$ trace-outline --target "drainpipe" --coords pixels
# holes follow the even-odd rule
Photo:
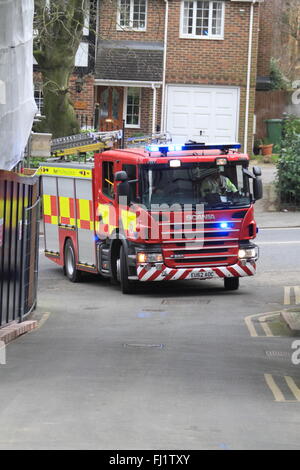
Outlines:
[[[157,92],[156,87],[154,83],[152,83],[153,95],[153,102],[152,119],[152,133],[153,135],[156,131],[156,108],[157,96]]]
[[[248,129],[249,117],[250,91],[251,79],[252,57],[252,52],[253,30],[254,5],[256,2],[256,0],[253,0],[251,4],[250,11],[249,35],[248,54],[247,74],[246,93],[246,101],[245,118],[244,141],[244,153],[247,153]]]
[[[166,8],[165,9],[165,24],[164,45],[163,67],[162,95],[162,100],[161,121],[161,132],[166,132],[166,115],[165,117],[166,111],[165,112],[166,103],[166,89],[165,91],[166,85],[166,71],[167,55],[168,33],[168,13],[169,5],[168,0],[164,0]]]

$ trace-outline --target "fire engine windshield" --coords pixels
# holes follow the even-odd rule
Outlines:
[[[203,204],[208,209],[218,209],[248,206],[251,202],[251,196],[249,190],[249,179],[243,172],[243,168],[242,164],[233,164],[229,163],[225,166],[219,167],[212,163],[206,164],[197,164],[185,163],[177,168],[171,168],[165,165],[160,165],[142,166],[140,170],[140,186],[141,202],[149,208],[153,204],[167,204],[169,205],[178,204],[182,205],[187,204]]]

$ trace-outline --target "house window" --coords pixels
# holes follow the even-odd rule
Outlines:
[[[225,5],[224,1],[197,1],[182,1],[181,26],[181,37],[192,38],[219,39],[223,39],[224,35],[224,17]]]
[[[126,29],[141,30],[146,30],[146,11],[147,7],[146,2],[148,0],[119,0],[118,12],[117,25],[117,29],[122,30]]]
[[[44,101],[42,87],[42,83],[36,82],[34,84],[34,98],[38,109],[38,113],[41,115],[43,115],[44,107]]]
[[[133,87],[127,87],[126,104],[126,113],[125,122],[127,127],[140,127],[140,117],[141,95],[141,88]]]

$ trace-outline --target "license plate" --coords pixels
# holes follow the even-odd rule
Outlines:
[[[214,276],[214,272],[212,271],[204,271],[200,272],[192,272],[191,274],[191,278],[194,279],[205,279],[212,278]]]

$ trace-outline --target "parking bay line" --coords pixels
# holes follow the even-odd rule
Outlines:
[[[300,391],[299,387],[295,383],[293,378],[289,376],[284,376],[284,378],[288,387],[292,393],[296,400],[292,400],[286,399],[282,391],[276,383],[275,380],[271,374],[264,374],[264,377],[267,384],[273,395],[276,402],[295,403],[299,403],[300,401]]]
[[[288,386],[295,397],[297,401],[300,401],[300,390],[296,384],[295,383],[292,377],[286,376],[284,377]]]
[[[256,318],[263,320],[260,322],[261,326],[265,333],[265,336],[274,336],[267,324],[266,326],[261,322],[265,322],[267,318],[269,318],[273,316],[279,316],[281,312],[282,311],[274,311],[276,312],[271,312],[255,314],[253,315],[247,316],[244,320],[251,336],[252,337],[262,337],[264,336],[258,334],[254,325],[252,321],[255,317]]]
[[[275,382],[272,375],[270,374],[264,374],[264,377],[267,384],[273,394],[274,397],[276,402],[284,402],[286,401],[284,396],[280,389]]]

